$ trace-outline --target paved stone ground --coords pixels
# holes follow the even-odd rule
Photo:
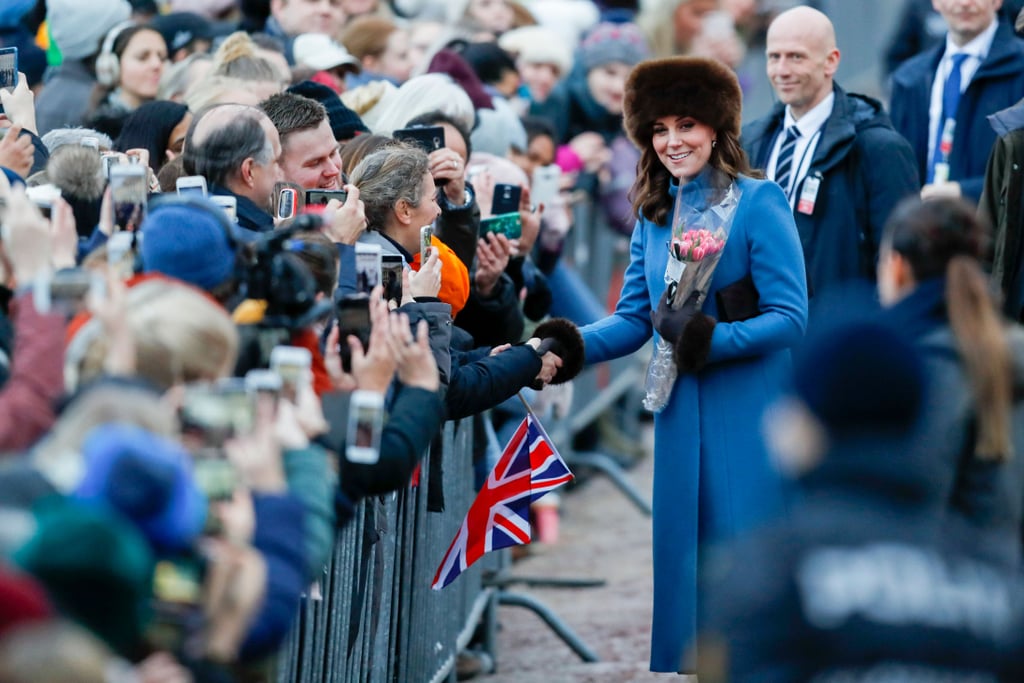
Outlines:
[[[473,679],[482,683],[648,683],[672,681],[682,683],[686,677],[648,672],[652,579],[651,572],[650,519],[641,514],[607,479],[597,475],[563,498],[559,543],[549,546],[532,545],[530,555],[513,566],[512,575],[606,579],[604,587],[579,589],[510,587],[544,601],[601,657],[601,663],[585,664],[529,609],[505,606],[499,609],[497,673]],[[648,426],[643,435],[649,454],[627,474],[649,500],[652,480],[651,430]]]

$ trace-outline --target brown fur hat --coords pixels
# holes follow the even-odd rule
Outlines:
[[[654,121],[663,116],[671,115],[690,116],[720,132],[728,133],[739,139],[742,111],[742,92],[735,74],[730,68],[715,60],[695,57],[671,57],[640,62],[632,71],[625,86],[624,107],[624,126],[629,136],[638,147],[648,147],[651,143],[651,132]]]

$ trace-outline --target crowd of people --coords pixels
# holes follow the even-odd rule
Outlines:
[[[652,672],[699,673],[701,680],[1019,680],[1024,669],[1024,587],[1020,575],[1024,513],[1024,222],[1020,168],[1024,151],[1024,11],[998,0],[907,0],[904,13],[929,29],[893,43],[889,105],[836,84],[842,45],[820,3],[778,0],[7,0],[0,9],[0,48],[17,47],[18,79],[0,92],[0,515],[0,681],[176,681],[266,680],[295,620],[300,598],[322,574],[337,536],[363,499],[406,488],[447,420],[471,421],[476,481],[487,475],[522,414],[517,392],[539,412],[567,408],[548,386],[568,384],[582,369],[656,344],[646,389],[664,395],[654,411]],[[593,291],[564,248],[581,201],[601,216],[590,248],[620,252],[622,291]],[[743,55],[763,48],[776,108],[745,122]]]

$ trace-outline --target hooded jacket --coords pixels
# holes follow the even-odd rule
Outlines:
[[[915,290],[887,312],[886,316],[912,338],[921,355],[931,384],[924,417],[914,440],[914,446],[928,462],[935,474],[933,483],[936,496],[944,501],[947,514],[965,522],[975,529],[992,534],[1007,557],[1020,561],[1022,526],[1024,522],[1024,330],[1016,326],[1007,328],[1014,373],[1014,405],[1011,417],[1014,455],[1006,462],[981,459],[975,453],[975,405],[970,384],[947,317],[945,303],[945,278],[939,278],[919,283]]]
[[[1003,294],[1005,315],[1016,321],[1024,323],[1024,241],[1021,237],[1020,228],[1024,223],[1024,139],[1024,99],[1012,106],[989,116],[988,120],[997,137],[988,160],[978,212],[993,226],[994,255],[991,266],[992,278]]]
[[[804,252],[810,287],[815,294],[850,280],[861,278],[873,281],[878,248],[884,224],[895,205],[905,197],[917,193],[920,185],[912,148],[895,130],[879,102],[866,96],[846,92],[833,84],[835,98],[832,112],[824,125],[806,176],[792,195],[798,198],[807,178],[819,178],[820,186],[810,215],[796,209],[794,215]],[[766,168],[776,140],[784,125],[785,106],[780,104],[768,115],[743,127],[741,142],[753,166],[762,170]]]

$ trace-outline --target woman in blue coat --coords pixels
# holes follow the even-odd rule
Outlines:
[[[690,672],[695,668],[686,653],[696,634],[698,549],[704,543],[733,537],[774,516],[783,506],[783,484],[768,457],[760,432],[765,409],[778,394],[790,371],[790,349],[801,340],[806,325],[807,297],[804,262],[796,228],[786,197],[775,183],[755,179],[739,142],[742,96],[734,73],[719,63],[701,58],[676,57],[639,63],[627,82],[624,106],[625,128],[642,153],[632,197],[638,219],[631,238],[630,260],[617,310],[610,316],[583,329],[587,363],[596,363],[633,353],[655,335],[674,344],[679,373],[664,410],[655,415],[655,463],[653,504],[654,604],[650,669],[663,672]],[[732,180],[740,194],[729,235],[701,310],[697,310],[692,299],[675,311],[663,299],[673,205],[678,191],[698,203],[714,170]],[[726,318],[718,300],[731,304]]]

